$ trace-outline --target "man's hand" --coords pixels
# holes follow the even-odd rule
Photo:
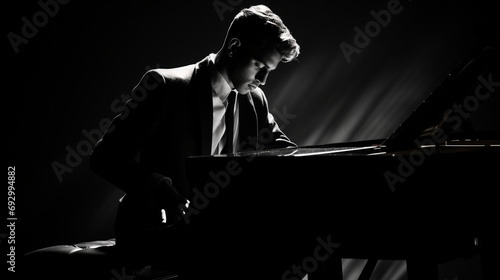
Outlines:
[[[177,191],[173,186],[170,178],[165,178],[157,187],[153,194],[152,200],[156,209],[164,210],[166,215],[166,224],[171,225],[175,224],[181,220],[186,211],[189,206],[190,201],[180,195]]]

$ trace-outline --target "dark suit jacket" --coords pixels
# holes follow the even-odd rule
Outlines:
[[[210,155],[213,117],[212,92],[210,70],[213,66],[207,57],[198,63],[174,69],[157,69],[148,71],[132,92],[132,97],[127,103],[124,111],[114,119],[103,137],[96,146],[91,156],[91,168],[99,175],[127,193],[141,196],[146,188],[152,188],[166,177],[170,177],[174,185],[181,195],[190,199],[190,189],[185,178],[184,161],[187,156]],[[239,98],[240,110],[240,141],[241,150],[249,151],[260,149],[296,146],[282,132],[269,112],[266,97],[260,88]]]

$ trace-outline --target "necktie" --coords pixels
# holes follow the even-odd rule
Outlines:
[[[226,136],[226,143],[224,146],[222,150],[222,154],[233,153],[233,145],[234,123],[234,110],[236,94],[236,91],[232,90],[229,96],[228,97],[228,103],[225,114]]]

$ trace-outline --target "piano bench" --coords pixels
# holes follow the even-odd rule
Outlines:
[[[168,272],[151,271],[151,266],[146,264],[138,265],[130,265],[122,257],[116,248],[114,239],[109,240],[85,242],[72,245],[59,245],[47,247],[32,251],[23,256],[22,266],[19,272],[24,276],[23,279],[46,279],[66,280],[71,279],[84,280],[118,280],[122,279],[129,280],[159,280],[174,279],[178,277],[176,274]]]

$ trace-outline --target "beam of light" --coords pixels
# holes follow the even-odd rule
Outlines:
[[[363,268],[367,262],[367,259],[342,259],[342,264],[343,276],[344,280],[357,280],[362,272]]]
[[[407,274],[406,261],[402,260],[378,260],[372,273],[370,279],[373,280],[377,280],[381,279],[386,280],[407,280]],[[358,279],[362,272],[367,262],[367,259],[342,259],[342,264],[343,278],[346,280],[354,280]]]
[[[287,134],[300,145],[311,145],[386,138],[424,101],[454,67],[438,64],[440,53],[445,52],[446,46],[436,44],[430,40],[405,52],[392,55],[388,52],[373,56],[360,56],[356,63],[347,64],[342,54],[328,50],[318,50],[311,54],[306,54],[289,76],[280,78],[280,88],[274,90],[269,103],[278,108],[286,107],[297,116],[286,129]],[[445,68],[448,72],[442,72]]]

